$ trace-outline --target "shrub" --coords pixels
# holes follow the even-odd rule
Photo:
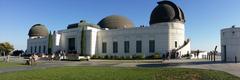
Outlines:
[[[109,59],[110,58],[107,54],[106,56],[105,54],[104,59]]]
[[[125,56],[125,59],[129,60],[133,59],[132,56]]]
[[[96,55],[94,55],[90,58],[93,59],[99,59],[100,57]]]
[[[112,59],[116,59],[117,57],[115,54]]]
[[[156,53],[153,55],[153,59],[160,59],[161,58],[160,53]]]
[[[121,56],[121,60],[126,60],[126,57],[125,56]]]
[[[145,59],[153,59],[153,55],[149,55],[151,56],[146,56]]]
[[[111,54],[109,59],[114,59],[114,55],[113,57]]]
[[[137,54],[133,56],[133,59],[144,59],[145,58],[144,54]]]

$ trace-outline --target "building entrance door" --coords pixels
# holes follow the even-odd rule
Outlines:
[[[223,52],[224,56],[223,54],[224,58],[223,61],[226,62],[227,61],[227,57],[226,50],[227,52],[226,47],[226,45],[224,45],[223,48]]]
[[[68,52],[71,53],[75,53],[76,52],[75,47],[75,38],[69,38],[68,41]]]

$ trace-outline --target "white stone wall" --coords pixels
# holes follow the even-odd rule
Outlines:
[[[53,53],[61,50],[63,48],[60,47],[61,35],[62,34],[60,34],[57,32],[53,34],[52,39],[53,37],[53,43],[52,41],[53,45],[53,51],[52,49]]]
[[[182,48],[179,52],[181,56],[184,55],[188,54],[189,53],[190,55],[191,51],[191,40],[186,46]]]
[[[97,54],[100,55],[113,55],[126,56],[138,54],[137,52],[136,54],[136,42],[137,40],[141,40],[142,42],[142,54],[146,54],[144,55],[147,56],[154,54],[154,53],[149,53],[149,40],[155,40],[155,53],[156,53],[164,54],[173,49],[175,49],[175,41],[177,41],[177,47],[183,45],[185,39],[184,28],[184,24],[182,23],[168,22],[170,23],[161,23],[152,25],[149,27],[142,27],[127,29],[121,29],[103,30],[98,32],[98,36],[97,50],[98,48]],[[124,53],[124,41],[130,41],[130,52],[128,53]],[[118,42],[118,53],[113,53],[113,43],[114,41]],[[102,43],[105,42],[107,43],[107,53],[102,53]],[[181,50],[184,55],[188,50],[190,53],[190,43],[188,46]]]
[[[28,54],[39,53],[39,47],[40,45],[41,47],[41,52],[40,53],[42,53],[46,54],[47,54],[48,50],[48,38],[46,37],[42,37],[40,38],[29,38],[27,41],[27,54]],[[44,50],[44,46],[46,46],[45,51],[45,53],[44,53],[43,48]],[[31,52],[31,46],[32,48],[32,53]],[[35,50],[35,46],[36,48],[36,53]]]
[[[191,59],[206,59],[207,57],[207,52],[205,50],[204,52],[200,52],[198,56],[193,54],[191,54]]]
[[[110,55],[123,56],[127,56],[139,54],[143,54],[146,56],[152,55],[155,53],[159,53],[162,55],[166,53],[183,45],[185,40],[186,40],[185,35],[185,33],[184,24],[179,22],[168,22],[164,23],[160,23],[152,25],[149,27],[139,27],[127,29],[120,29],[102,30],[95,28],[91,27],[87,27],[86,34],[86,54],[91,56],[95,54],[100,55]],[[81,28],[73,28],[75,29],[70,29],[60,30],[53,34],[53,52],[55,52],[59,50],[68,51],[68,39],[71,38],[75,38],[75,48],[78,53],[80,53],[81,43]],[[47,46],[48,39],[42,38],[38,39],[30,39],[28,42],[28,46],[33,46],[43,44]],[[150,54],[149,49],[149,40],[155,40],[155,52]],[[136,53],[136,41],[139,41],[138,40],[142,41],[142,52],[140,53]],[[130,43],[130,49],[129,53],[125,53],[124,50],[124,41],[129,41]],[[179,51],[180,54],[185,54],[190,51],[190,44],[188,44],[188,45],[180,50]],[[113,43],[114,41],[118,42],[118,53],[113,53]],[[102,45],[103,41],[107,43],[107,53],[102,53]],[[175,40],[177,43],[177,47],[175,47]],[[28,47],[28,51],[30,48]]]
[[[79,54],[81,50],[81,34],[82,34],[81,30],[82,32],[81,28],[73,28],[75,29],[70,29],[62,30],[58,31],[58,34],[62,35],[60,37],[59,45],[60,44],[58,48],[57,49],[66,51],[67,53],[68,49],[68,39],[71,38],[75,38],[75,48]],[[84,54],[91,56],[95,54],[97,37],[97,31],[101,30],[96,28],[91,27],[87,27],[86,30],[86,53]],[[55,46],[57,44],[56,42]]]
[[[75,48],[77,52],[80,52],[80,48],[81,34],[81,29],[80,28],[77,28],[73,29],[69,29],[57,31],[59,32],[57,33],[61,35],[60,44],[59,42],[60,46],[59,45],[60,49],[66,52],[68,51],[68,39],[71,38],[75,38]]]
[[[165,42],[166,40],[168,44],[165,44],[168,46],[166,50],[170,51],[170,50],[179,48],[179,47],[183,45],[185,40],[187,40],[185,36],[185,27],[183,23],[179,22],[180,23],[174,22],[168,22],[164,23],[160,23],[151,25],[151,27],[162,27],[159,29],[164,29],[166,30],[162,32],[167,32],[164,34],[162,34],[167,36],[167,38],[165,38]],[[190,44],[189,44],[178,52],[182,55],[183,55],[187,53],[188,52],[190,52]],[[177,42],[177,46],[175,46],[175,42]]]
[[[222,29],[221,32],[221,57],[223,62],[225,59],[224,46],[226,46],[226,61],[235,61],[235,56],[237,57],[237,61],[240,61],[240,28],[224,28],[226,29]]]
[[[97,51],[97,47],[96,49],[97,45],[96,47],[97,43],[97,32],[101,30],[99,29],[94,28],[90,27],[87,27],[87,36],[91,36],[88,38],[87,39],[87,44],[88,42],[87,49],[87,53],[89,56],[93,56]]]

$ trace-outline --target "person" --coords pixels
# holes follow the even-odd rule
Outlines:
[[[5,61],[5,62],[9,62],[10,55],[7,55]]]
[[[52,54],[50,56],[50,60],[53,61],[54,60],[54,56],[56,55]]]
[[[32,54],[26,62],[26,65],[32,65],[33,61],[33,59]]]
[[[31,57],[33,58],[31,58],[33,62],[36,62],[35,54],[34,53]]]
[[[164,61],[166,57],[164,53],[163,55],[163,59]]]
[[[52,61],[52,54],[48,54],[48,57],[49,61]]]
[[[176,58],[181,58],[179,56],[179,52],[176,53]]]
[[[167,56],[166,57],[168,61],[170,58],[170,52],[167,52]]]

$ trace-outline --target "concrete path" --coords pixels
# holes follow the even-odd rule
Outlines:
[[[227,72],[229,73],[237,76],[240,77],[240,63],[234,64],[236,63],[226,63],[224,64],[210,64],[196,65],[185,65],[177,66],[175,67],[187,68],[191,68],[206,69],[217,70]]]

